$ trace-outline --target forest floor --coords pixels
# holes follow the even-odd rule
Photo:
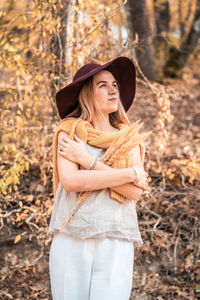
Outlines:
[[[174,116],[170,129],[170,135],[168,139],[168,152],[162,160],[160,170],[154,171],[152,161],[157,162],[156,152],[151,152],[153,139],[147,140],[147,154],[145,160],[145,164],[151,178],[151,197],[140,200],[137,204],[138,219],[144,244],[135,250],[135,257],[132,294],[130,299],[133,300],[200,299],[200,267],[199,236],[200,196],[199,181],[195,180],[191,184],[188,178],[181,175],[181,169],[172,180],[164,175],[165,166],[172,167],[172,159],[181,157],[184,147],[190,145],[192,150],[194,141],[200,139],[200,80],[188,77],[180,81],[174,81],[164,84],[170,96],[171,106],[171,111]],[[23,222],[17,226],[5,223],[0,232],[1,255],[0,260],[0,299],[44,299],[51,299],[48,262],[49,256],[50,241],[45,242],[37,239],[36,235],[32,233],[29,224]],[[21,177],[19,188],[12,196],[19,201],[23,199],[27,206],[34,199],[39,199],[40,203],[45,202],[50,195],[52,200],[52,169],[47,174],[47,182],[44,188],[41,182],[40,166],[34,166]],[[132,122],[140,118],[144,123],[145,130],[155,130],[158,109],[156,103],[155,97],[149,87],[138,81],[137,94],[134,105],[128,113]],[[15,244],[15,239],[18,234],[22,234],[20,241]]]

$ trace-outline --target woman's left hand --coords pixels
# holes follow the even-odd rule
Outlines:
[[[86,144],[77,136],[75,134],[75,140],[70,139],[67,135],[58,143],[58,150],[59,154],[71,161],[81,165],[84,165],[85,161],[88,161],[88,159],[90,156],[86,148]]]

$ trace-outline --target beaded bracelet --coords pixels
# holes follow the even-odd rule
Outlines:
[[[90,170],[92,167],[95,161],[96,157],[94,156],[93,155],[93,159],[88,169]]]
[[[94,169],[97,162],[97,158],[95,156],[95,160],[94,163],[91,168],[92,169]]]
[[[97,162],[97,158],[94,156],[93,155],[93,159],[88,169],[90,170],[94,169]]]

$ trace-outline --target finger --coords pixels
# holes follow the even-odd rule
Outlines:
[[[61,142],[58,144],[58,149],[61,149],[66,150],[68,147],[69,146],[65,143]]]
[[[64,154],[64,152],[60,150],[58,150],[59,155],[64,156],[65,158],[66,154]]]
[[[81,140],[75,133],[75,140],[79,142],[83,142],[82,138]]]
[[[68,143],[72,140],[70,138],[66,137],[64,137],[63,140],[65,143]]]
[[[68,152],[65,151],[61,149],[62,150],[58,150],[58,153],[63,156],[63,157],[68,158]]]
[[[59,142],[58,146],[61,147],[65,147],[65,143],[61,142]]]
[[[145,183],[143,184],[142,185],[142,189],[147,190],[148,189],[148,185]]]

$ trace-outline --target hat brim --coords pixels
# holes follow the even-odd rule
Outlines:
[[[93,70],[81,77],[74,81],[57,92],[56,97],[56,102],[59,114],[62,119],[75,110],[78,106],[78,98],[80,91],[84,84],[86,80],[94,75],[100,71],[104,69],[110,71],[118,82],[120,87],[120,98],[125,111],[129,109],[133,101],[135,96],[136,86],[136,73],[135,66],[129,58],[125,57],[119,57],[103,65],[100,65]]]

